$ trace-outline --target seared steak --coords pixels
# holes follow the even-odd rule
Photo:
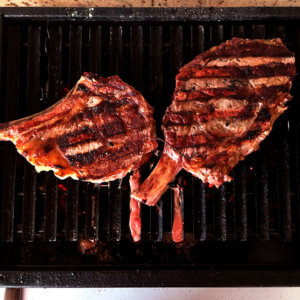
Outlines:
[[[15,121],[0,125],[0,140],[12,141],[20,154],[36,167],[37,171],[53,170],[56,176],[62,179],[69,177],[86,181],[100,183],[124,177],[127,173],[138,168],[144,162],[148,159],[157,146],[153,110],[140,93],[116,76],[105,78],[89,73],[84,73],[80,79],[66,97],[51,107],[37,114]]]
[[[254,40],[234,38],[201,54],[182,68],[176,78],[176,88],[174,92],[172,104],[168,107],[163,120],[163,128],[166,144],[161,158],[155,169],[145,182],[134,192],[133,197],[150,205],[154,205],[167,189],[167,184],[172,181],[178,172],[183,168],[202,180],[218,187],[225,181],[231,181],[229,174],[233,167],[247,155],[258,149],[260,143],[270,132],[274,122],[286,109],[285,104],[293,97],[289,94],[296,71],[294,55],[285,46],[280,39],[266,40]]]

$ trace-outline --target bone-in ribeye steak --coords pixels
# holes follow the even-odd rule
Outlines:
[[[84,73],[80,79],[66,97],[51,107],[37,114],[15,121],[0,125],[0,140],[8,140],[14,143],[19,153],[25,157],[28,161],[36,167],[37,171],[53,170],[56,176],[62,179],[68,177],[96,183],[100,183],[124,177],[128,172],[136,169],[149,158],[157,146],[155,124],[153,117],[153,110],[140,93],[132,87],[125,83],[117,76],[105,78],[89,73]]]
[[[176,86],[173,96],[172,104],[168,107],[163,120],[163,129],[165,136],[166,144],[161,158],[155,169],[143,184],[133,193],[134,198],[153,206],[167,189],[167,184],[172,181],[178,172],[183,168],[205,182],[218,186],[231,179],[229,173],[235,165],[247,155],[258,149],[260,143],[270,132],[274,122],[286,109],[285,104],[293,97],[289,94],[296,71],[294,55],[285,46],[280,39],[266,40],[255,40],[234,38],[201,54],[182,68],[176,78]]]

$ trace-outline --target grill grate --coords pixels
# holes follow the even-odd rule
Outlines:
[[[49,22],[25,26],[21,24],[8,24],[4,29],[4,36],[7,40],[6,52],[6,78],[4,93],[5,119],[9,120],[33,113],[55,102],[62,97],[62,89],[71,88],[84,69],[94,71],[104,69],[103,74],[118,74],[132,84],[138,86],[155,109],[157,120],[160,120],[170,100],[174,84],[172,80],[180,67],[199,51],[204,50],[223,41],[230,31],[233,36],[248,36],[258,38],[277,36],[282,37],[289,46],[293,47],[286,35],[287,26],[266,24],[224,25],[203,25],[139,26],[77,25],[71,24],[65,25]],[[186,201],[184,206],[186,217],[184,229],[187,236],[197,240],[225,240],[229,239],[246,240],[253,233],[263,240],[269,240],[271,235],[288,240],[292,240],[291,195],[296,193],[291,190],[290,165],[290,152],[296,152],[288,142],[292,137],[291,126],[295,126],[288,113],[276,123],[273,134],[258,152],[235,169],[235,183],[225,184],[218,190],[208,187],[185,173],[181,174],[186,179]],[[36,174],[32,167],[19,157],[11,145],[3,144],[3,165],[2,212],[1,240],[12,241],[22,236],[22,241],[33,241],[36,235],[44,234],[44,240],[55,241],[58,237],[67,241],[75,241],[81,236],[99,238],[99,232],[107,233],[107,239],[111,241],[120,241],[122,236],[128,238],[128,228],[122,220],[129,217],[123,211],[123,203],[128,201],[128,183],[120,184],[127,192],[122,191],[118,182],[111,183],[110,187],[93,188],[91,185],[70,180],[62,181],[55,179],[52,174]],[[172,223],[172,197],[169,191],[158,208],[143,207],[143,234],[151,240],[163,240],[170,231]],[[36,207],[44,207],[44,225],[36,217],[35,212]],[[276,148],[272,163],[268,164],[268,151],[272,146]],[[84,196],[86,200],[84,214],[78,209]],[[79,228],[79,218],[86,223],[86,228]],[[253,229],[246,219],[250,217],[255,223]],[[130,72],[123,72],[127,69],[125,61],[130,61]],[[274,166],[275,174],[270,174],[269,166]],[[89,57],[82,57],[89,52]],[[44,70],[45,64],[49,75]],[[275,212],[270,219],[273,208]],[[37,215],[43,212],[40,208]]]
[[[173,78],[182,64],[188,61],[196,52],[206,49],[223,41],[231,30],[233,36],[247,36],[244,32],[251,32],[250,36],[257,38],[281,36],[290,47],[294,47],[286,37],[286,26],[265,24],[251,25],[204,25],[138,26],[76,25],[72,24],[64,25],[49,22],[25,26],[21,24],[8,24],[4,30],[6,66],[4,93],[5,119],[9,120],[33,113],[55,102],[63,96],[62,88],[70,88],[76,82],[83,70],[105,70],[102,74],[119,74],[128,82],[139,87],[149,101],[155,108],[156,118],[160,120],[170,100],[174,85]],[[297,126],[290,118],[292,107],[289,112],[277,122],[271,135],[261,149],[235,169],[235,183],[225,184],[218,190],[208,187],[185,173],[182,174],[188,187],[185,191],[187,195],[184,207],[186,216],[185,233],[197,240],[225,240],[230,239],[245,240],[253,234],[264,240],[269,240],[271,234],[287,240],[292,240],[291,195],[296,195],[292,188],[290,173],[290,153],[296,152],[288,141],[293,138],[291,126]],[[128,183],[112,183],[109,188],[103,187],[96,189],[86,183],[80,183],[72,180],[60,181],[54,178],[51,173],[37,175],[33,169],[19,157],[9,144],[2,145],[3,161],[2,216],[1,237],[2,241],[12,241],[21,235],[23,241],[33,241],[36,235],[43,234],[45,240],[53,241],[59,238],[69,241],[77,241],[78,235],[99,238],[99,231],[108,234],[108,240],[121,240],[123,230],[128,234],[128,228],[122,220],[129,217],[123,211],[123,203],[128,201]],[[171,193],[169,191],[158,208],[143,207],[143,234],[151,240],[160,240],[170,232],[172,215]],[[36,206],[44,209],[44,225],[35,215]],[[273,161],[269,165],[268,150],[273,147],[277,149],[272,156]],[[85,215],[79,209],[80,203],[85,196]],[[86,228],[79,228],[79,219],[86,219]],[[131,61],[130,72],[123,72],[127,69],[125,61]],[[275,174],[271,174],[270,166],[274,166]],[[246,221],[250,216],[254,226]],[[44,71],[45,65],[48,70],[48,77]],[[43,212],[40,208],[38,212],[39,217]],[[82,57],[89,52],[89,58]],[[99,55],[98,49],[104,49]],[[275,212],[270,220],[270,213]],[[121,186],[127,191],[123,193]]]
[[[0,240],[3,248],[0,262],[2,266],[22,265],[27,266],[56,265],[83,266],[143,266],[147,264],[151,266],[178,267],[209,265],[283,265],[298,266],[297,252],[300,235],[299,174],[299,115],[299,77],[296,77],[293,88],[294,99],[290,105],[290,109],[277,121],[271,134],[263,143],[260,150],[250,155],[233,170],[234,181],[223,185],[218,191],[183,171],[178,175],[183,179],[184,191],[184,203],[182,207],[184,218],[184,243],[178,248],[171,241],[173,206],[172,192],[168,190],[156,207],[142,206],[142,242],[135,246],[131,241],[129,229],[129,189],[128,176],[122,181],[113,182],[106,186],[96,187],[92,184],[68,180],[62,181],[55,178],[52,173],[38,173],[7,143],[0,143],[0,175],[1,185]],[[280,37],[290,49],[296,53],[298,70],[300,53],[300,17],[289,20],[213,21],[192,19],[185,21],[178,17],[171,22],[136,22],[132,20],[126,22],[96,19],[92,23],[75,17],[71,20],[39,15],[31,20],[25,16],[6,14],[0,21],[0,38],[2,42],[0,49],[0,115],[1,121],[11,120],[37,112],[55,103],[74,85],[83,71],[96,72],[103,76],[118,74],[123,80],[139,89],[155,110],[158,133],[161,138],[160,123],[165,110],[170,103],[178,69],[196,55],[231,37],[265,38]],[[77,240],[92,239],[98,241],[98,255],[90,256],[80,255]],[[147,174],[159,158],[154,156],[151,162],[143,167],[143,173]]]

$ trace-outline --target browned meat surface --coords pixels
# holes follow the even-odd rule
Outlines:
[[[166,144],[162,157],[155,169],[145,182],[133,193],[134,198],[153,206],[167,189],[167,184],[174,179],[177,173],[183,168],[202,180],[218,187],[225,181],[231,181],[229,174],[233,167],[247,155],[258,149],[259,145],[271,131],[274,122],[286,109],[285,104],[293,97],[289,94],[296,71],[294,55],[285,46],[280,39],[266,40],[254,40],[234,38],[201,54],[182,68],[176,78],[176,86],[171,104],[167,109],[163,121],[163,128]]]
[[[136,169],[148,159],[157,146],[153,110],[138,91],[124,82],[117,76],[105,78],[85,72],[67,96],[51,107],[37,114],[15,121],[0,125],[0,140],[12,141],[16,145],[17,151],[36,167],[37,171],[53,170],[56,176],[63,179],[67,177],[98,183],[104,182],[124,177],[128,172]]]

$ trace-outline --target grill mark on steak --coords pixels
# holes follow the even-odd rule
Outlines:
[[[114,162],[115,160],[126,157],[136,154],[140,154],[142,150],[142,146],[143,142],[141,138],[140,140],[128,141],[123,145],[117,149],[112,147],[111,151],[108,147],[101,147],[97,149],[87,152],[74,155],[66,155],[67,160],[69,161],[72,166],[82,167],[90,164],[100,159],[104,162],[105,161],[110,161]]]
[[[77,114],[71,118],[65,128],[72,128],[73,123],[79,122],[83,122],[88,120],[93,121],[94,115],[89,111],[95,110],[96,114],[106,113],[110,113],[114,112],[116,108],[120,108],[122,106],[131,103],[126,99],[119,99],[121,100],[111,101],[107,100],[94,107],[90,107]],[[67,110],[62,113],[58,113],[53,119],[48,121],[34,122],[32,127],[27,128],[27,130],[20,125],[19,130],[23,130],[22,137],[23,141],[30,139],[33,134],[37,131],[45,131],[45,130],[49,131],[60,123],[62,118],[66,116],[69,112],[71,111]]]
[[[265,56],[272,57],[282,57],[293,56],[293,53],[286,48],[279,45],[264,43],[260,41],[254,40],[249,40],[243,44],[239,44],[236,48],[237,43],[240,43],[240,40],[233,38],[230,43],[223,43],[216,47],[214,47],[205,53],[200,56],[204,59],[208,59],[206,58],[213,59],[223,57],[248,57],[246,56],[261,57]]]
[[[185,148],[197,147],[205,145],[205,146],[209,146],[209,143],[211,143],[212,138],[208,139],[208,136],[206,132],[199,130],[199,131],[192,134],[179,135],[174,132],[170,132],[166,133],[166,138],[171,145],[175,148],[179,150]],[[234,138],[234,142],[233,140],[232,142],[230,138],[227,138],[227,143],[229,143],[246,140],[252,139],[259,135],[263,130],[261,125],[259,124],[262,122],[267,122],[267,120],[263,121],[261,120],[256,120],[255,122],[257,121],[256,126],[255,128],[249,131],[243,136],[239,138]],[[215,139],[217,138],[216,136]]]
[[[283,57],[270,57],[266,56],[260,57],[255,57],[251,56],[245,57],[224,57],[213,59],[204,59],[200,56],[196,57],[193,61],[181,68],[180,73],[176,77],[177,80],[183,78],[185,74],[189,74],[189,72],[196,73],[204,71],[204,68],[211,68],[234,67],[241,67],[239,68],[248,67],[257,67],[265,65],[288,64],[295,64],[295,56]]]
[[[205,89],[216,89],[220,88],[235,89],[247,86],[247,81],[242,79],[225,77],[223,78],[218,78],[203,77],[199,78],[192,78],[188,80],[179,82],[176,86],[177,89],[181,91],[197,91]]]
[[[74,116],[70,119],[70,123],[75,122],[81,122],[85,119],[94,119],[96,115],[107,114],[114,114],[118,108],[128,108],[136,106],[137,105],[132,105],[132,104],[127,98],[123,98],[118,100],[114,100],[114,101],[108,98],[107,99],[102,101],[100,104],[90,107],[85,108],[82,112]]]
[[[99,134],[96,126],[92,128],[87,126],[85,126],[80,129],[76,131],[62,135],[58,140],[58,145],[61,149],[65,149],[76,145],[85,143],[88,141],[96,139],[99,137]]]
[[[295,66],[290,62],[294,62],[294,57],[258,57],[253,57],[238,58],[234,57],[214,59],[205,64],[205,68],[198,70],[201,65],[197,65],[197,57],[194,64],[188,64],[189,68],[183,67],[177,77],[176,88],[174,95],[174,99],[179,100],[178,105],[184,99],[195,101],[207,102],[213,99],[212,97],[221,101],[223,97],[229,96],[233,99],[240,101],[249,100],[256,102],[267,99],[269,104],[276,100],[278,92],[288,92],[290,88],[290,80],[287,76],[295,76]],[[184,111],[169,112],[169,108],[164,118],[164,127],[169,131],[176,131],[166,133],[166,137],[170,138],[170,142],[176,143],[173,146],[181,145],[185,143],[187,147],[196,145],[192,142],[196,134],[192,134],[192,140],[188,141],[189,137],[178,134],[180,126],[184,127],[188,125],[191,126],[195,121],[204,124],[210,119],[232,117],[243,120],[252,119],[255,115],[252,103],[250,103],[241,110],[237,109],[229,110],[225,108],[221,111],[212,110],[209,114],[208,109],[195,106],[196,115],[192,116],[193,111]],[[263,131],[259,125],[257,128],[250,131],[240,140],[258,137],[257,136]],[[257,122],[269,121],[272,115],[263,109],[257,117]],[[243,52],[243,55],[250,50],[251,46]],[[269,65],[263,64],[267,62],[274,62]],[[203,132],[198,135],[202,140]],[[182,116],[189,115],[188,119]],[[288,50],[288,55],[293,55]],[[259,63],[259,58],[263,61]],[[208,79],[210,75],[213,79]],[[199,129],[200,133],[204,129]]]
[[[145,161],[143,157],[140,157],[140,160],[135,160],[133,155],[128,157],[120,158],[121,162],[120,163],[116,163],[108,161],[104,162],[106,163],[102,165],[99,168],[95,169],[93,173],[89,174],[87,178],[84,173],[80,178],[80,179],[85,181],[88,180],[97,180],[99,174],[104,177],[107,174],[124,172],[124,169],[126,165],[132,165],[132,168],[128,170],[128,172],[132,169],[136,169],[136,166],[139,165]],[[146,162],[149,158],[149,156],[146,160]]]
[[[250,78],[269,77],[276,76],[283,76],[289,74],[289,76],[294,76],[295,71],[294,64],[289,64],[277,63],[279,64],[263,65],[253,67],[249,66],[242,67],[236,66],[212,67],[207,67],[201,70],[200,71],[196,69],[195,71],[191,70],[188,72],[184,73],[184,77],[180,77],[180,80],[185,81],[189,80],[193,78],[200,78],[204,77],[209,78],[227,77]]]
[[[59,119],[52,122],[49,124],[46,122],[41,124],[41,127],[37,126],[29,130],[25,131],[24,132],[19,140],[16,145],[23,144],[29,141],[32,137],[36,135],[37,130],[40,131],[48,132],[53,128],[61,123],[61,119],[60,121]]]
[[[248,89],[265,86],[267,87],[283,85],[289,83],[289,78],[286,76],[274,76],[272,77],[263,77],[248,79],[230,77],[210,78],[208,77],[194,78],[184,81],[182,81],[176,85],[177,89],[183,91],[199,91],[209,89],[220,89],[220,88],[232,90],[237,90],[240,88],[248,88]]]
[[[212,153],[216,146],[212,138],[204,140],[204,137],[208,138],[207,137],[204,132],[198,134],[190,136],[186,135],[187,136],[177,136],[178,142],[176,139],[176,149],[184,155],[187,155],[191,157],[203,157],[203,152],[205,152],[204,158],[207,153]],[[247,140],[252,140],[261,134],[264,130],[266,124],[270,124],[268,120],[263,121],[256,119],[253,125],[249,131],[243,136],[239,138],[234,138],[220,139],[223,143],[223,147],[229,147],[234,143],[241,142]],[[171,145],[175,147],[175,143]]]
[[[187,111],[169,112],[164,116],[163,126],[166,128],[173,126],[175,127],[178,126],[193,125],[194,121],[204,123],[213,118],[218,118],[223,117],[221,118],[235,117],[242,120],[253,118],[254,116],[253,104],[251,103],[247,105],[240,108],[234,109],[221,110],[217,110],[211,105],[206,107],[209,109],[204,110],[198,115],[194,116],[195,111]]]
[[[72,132],[64,135],[59,138],[58,144],[61,150],[65,152],[66,155],[69,155],[70,152],[74,153],[78,152],[78,154],[82,154],[84,147],[85,149],[88,145],[92,151],[91,147],[95,147],[99,148],[99,146],[106,144],[109,146],[113,146],[115,144],[107,140],[105,143],[105,139],[113,137],[117,135],[123,134],[127,133],[126,132],[125,128],[122,123],[118,118],[117,121],[102,125],[103,126],[97,127],[98,126],[90,127],[84,126],[83,128],[75,132]],[[140,126],[139,129],[145,129],[145,123],[143,123],[143,126]],[[101,140],[101,143],[97,142],[93,143],[94,141],[98,141]]]
[[[276,86],[272,86],[268,87],[264,86],[257,88],[257,93],[252,89],[246,88],[242,88],[237,90],[226,88],[205,89],[200,91],[176,91],[173,96],[179,101],[191,101],[189,100],[197,101],[206,102],[212,99],[224,98],[225,97],[229,98],[229,97],[237,100],[241,99],[253,102],[260,100],[263,94],[263,99],[267,97],[271,100],[277,97],[277,92],[288,92],[290,88],[291,84],[287,83],[285,84]]]
[[[38,130],[46,130],[56,126],[61,119],[62,118],[70,112],[70,110],[56,114],[54,117],[52,116],[48,118],[42,119],[43,118],[38,118],[38,120],[33,119],[28,121],[28,124],[24,125],[26,124],[21,123],[17,126],[16,133],[18,134],[22,133],[22,137],[26,138],[28,136],[32,137],[32,134]]]
[[[289,77],[295,76],[294,57],[291,57],[292,53],[287,50],[268,53],[268,57],[258,56],[259,51],[254,55],[249,51],[255,51],[256,47],[244,47],[241,52],[242,58],[235,51],[235,56],[226,58],[224,52],[214,53],[214,55],[210,55],[209,50],[206,55],[201,55],[192,62],[182,68],[177,76],[176,89],[174,96],[172,105],[168,108],[164,124],[166,139],[171,138],[170,142],[172,146],[176,146],[181,145],[181,151],[189,153],[193,156],[196,151],[191,149],[194,147],[206,148],[211,142],[195,144],[193,141],[197,135],[202,140],[205,128],[200,128],[198,134],[193,131],[191,142],[188,140],[190,132],[187,127],[199,123],[204,124],[211,119],[223,119],[227,117],[233,117],[236,122],[237,119],[244,120],[253,119],[255,116],[253,104],[256,102],[267,101],[268,104],[277,103],[279,92],[288,93],[291,86],[291,81]],[[268,108],[262,108],[257,115],[253,125],[247,133],[239,138],[235,138],[237,143],[246,140],[250,140],[254,139],[264,131],[267,125],[271,118],[270,112]],[[232,99],[242,102],[249,102],[242,110],[238,109],[231,110],[225,107],[224,109],[219,111],[215,109],[209,114],[206,108],[212,99],[222,102],[222,98]],[[203,103],[206,103],[204,107],[200,105],[192,105],[193,108],[194,118],[187,121],[177,116],[191,111],[189,111],[191,101]],[[178,132],[180,126],[187,129],[187,136],[181,136]],[[182,110],[170,113],[170,109],[178,109],[179,106]],[[184,89],[187,82],[195,82]],[[245,52],[250,54],[254,57],[245,56]],[[205,59],[211,60],[205,63]],[[182,101],[187,105],[181,105]],[[277,50],[285,47],[280,46]],[[222,43],[219,47],[225,46]],[[269,57],[273,55],[277,57]],[[207,79],[211,76],[211,80]],[[174,122],[170,121],[174,118]],[[219,56],[220,58],[214,59]]]
[[[40,113],[23,119],[7,123],[0,126],[0,140],[9,140],[16,144],[18,151],[31,163],[36,166],[37,170],[53,170],[56,176],[63,179],[70,176],[79,179],[84,176],[85,180],[99,183],[124,177],[128,171],[138,169],[150,156],[157,146],[155,130],[155,122],[153,118],[153,109],[135,89],[125,83],[117,76],[112,76],[108,78],[103,78],[86,72],[67,95],[55,105]]]
[[[75,166],[79,167],[83,166],[88,165],[94,162],[96,158],[96,154],[98,158],[101,158],[107,150],[107,148],[106,147],[102,147],[95,150],[83,153],[75,154],[77,155],[66,155],[66,157],[71,166]]]
[[[163,126],[166,142],[162,156],[152,173],[140,187],[133,192],[133,197],[149,205],[155,205],[162,194],[166,191],[168,183],[174,180],[174,176],[183,168],[205,182],[219,186],[225,181],[230,181],[229,173],[236,164],[247,155],[256,150],[263,139],[270,133],[273,123],[284,110],[283,105],[292,98],[289,94],[292,80],[295,75],[294,56],[284,45],[280,39],[266,40],[251,40],[234,38],[201,54],[180,69],[179,73],[176,77],[176,86],[172,101],[164,118]],[[182,111],[193,112],[193,120],[181,116]],[[214,109],[210,114],[205,106],[213,105]],[[224,98],[236,99],[236,102],[224,101]],[[174,147],[180,150],[181,155],[174,151]],[[269,111],[261,108],[268,107]],[[194,104],[199,101],[199,105]]]

